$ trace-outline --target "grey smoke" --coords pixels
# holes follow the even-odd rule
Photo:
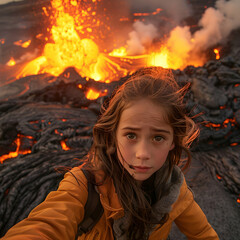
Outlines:
[[[127,51],[129,55],[135,55],[144,53],[146,47],[151,45],[152,41],[157,35],[157,28],[152,24],[146,24],[142,22],[138,21],[136,21],[133,25],[133,31],[129,33],[129,40],[127,40]]]
[[[194,41],[194,47],[200,50],[204,50],[216,44],[224,41],[234,29],[240,28],[240,16],[239,12],[240,8],[240,0],[232,0],[228,1],[222,0],[218,0],[216,3],[215,8],[208,8],[199,22],[199,24],[202,28],[193,35]]]

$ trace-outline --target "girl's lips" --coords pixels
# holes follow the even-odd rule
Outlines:
[[[143,173],[147,172],[150,168],[151,167],[141,166],[134,166],[135,171],[138,172]]]

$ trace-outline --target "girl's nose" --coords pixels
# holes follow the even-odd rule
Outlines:
[[[147,160],[150,159],[150,154],[149,147],[145,141],[141,141],[137,146],[136,151],[136,158],[143,160]]]

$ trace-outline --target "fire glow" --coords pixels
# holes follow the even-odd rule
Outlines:
[[[175,31],[159,46],[153,46],[145,51],[144,55],[135,55],[129,54],[129,47],[127,44],[116,48],[109,52],[101,47],[98,43],[99,36],[97,36],[96,30],[100,25],[111,31],[110,27],[105,25],[99,17],[97,17],[96,10],[99,1],[92,0],[91,5],[82,9],[78,6],[83,3],[73,0],[69,1],[55,0],[51,0],[51,10],[43,6],[43,11],[46,17],[50,19],[52,27],[48,27],[49,36],[44,38],[47,40],[43,50],[42,55],[27,63],[23,69],[17,74],[17,78],[43,73],[48,73],[55,76],[59,75],[68,67],[74,67],[82,77],[86,77],[91,78],[97,81],[103,81],[108,82],[114,79],[125,76],[130,72],[136,71],[139,67],[159,66],[172,69],[183,68],[190,64],[198,67],[204,63],[202,59],[187,61],[187,56],[183,56],[182,51],[189,48],[189,44],[192,40],[188,42],[180,41]],[[158,7],[153,13],[134,13],[132,17],[141,17],[157,15],[163,10]],[[28,47],[31,41],[24,42],[21,40],[13,43],[22,47]],[[177,52],[172,46],[176,46],[178,48]],[[134,64],[137,60],[138,64]]]
[[[218,49],[214,49],[214,53],[216,54],[216,60],[220,59],[220,54]]]
[[[31,40],[26,41],[24,42],[21,40],[14,42],[14,45],[24,47],[22,48],[26,48],[31,44]]]
[[[14,142],[16,145],[16,150],[7,154],[0,156],[0,162],[3,163],[3,161],[10,158],[14,158],[18,156],[19,154],[23,154],[23,155],[31,153],[31,150],[20,150],[21,143],[21,139],[23,136],[22,137],[19,133],[15,141]],[[28,137],[27,135],[27,138],[31,138],[30,136]]]

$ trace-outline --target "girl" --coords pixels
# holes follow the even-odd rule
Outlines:
[[[192,192],[188,189],[182,172],[179,167],[183,162],[180,157],[187,156],[183,169],[188,166],[191,158],[188,148],[198,134],[198,130],[195,124],[185,113],[183,103],[183,94],[187,87],[180,89],[168,70],[145,69],[134,75],[117,90],[109,102],[103,106],[101,115],[93,130],[93,145],[83,166],[75,168],[65,175],[59,186],[58,190],[49,194],[45,201],[34,209],[30,214],[28,218],[17,224],[2,238],[7,240],[22,239],[49,239],[60,240],[75,239],[78,224],[83,220],[85,206],[88,197],[87,180],[81,169],[87,169],[93,178],[104,212],[101,218],[89,233],[81,235],[78,239],[120,240],[137,239],[142,240],[167,239],[170,231],[173,220],[181,231],[190,239],[218,239],[217,235],[208,222],[204,214],[193,198]]]

